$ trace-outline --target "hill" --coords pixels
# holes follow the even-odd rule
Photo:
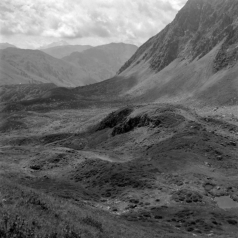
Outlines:
[[[79,66],[85,70],[89,75],[91,77],[98,81],[101,81],[113,77],[122,65],[134,54],[137,49],[137,46],[128,44],[120,43],[110,43],[112,44],[103,45],[91,48],[80,53],[79,52],[75,52],[70,55],[63,58],[63,60],[77,66]]]
[[[0,49],[5,49],[11,47],[11,48],[15,48],[17,47],[13,45],[8,43],[0,43]]]
[[[55,84],[59,86],[71,87],[84,85],[96,82],[91,78],[81,69],[65,62],[61,60],[48,55],[45,53],[38,50],[26,50],[14,48],[6,48],[8,49],[1,50],[0,53],[1,64],[0,85],[10,84],[29,83],[51,83]]]
[[[189,0],[176,16],[173,22],[168,25],[159,33],[150,39],[138,49],[136,53],[124,64],[118,72],[119,76],[127,78],[136,77],[138,81],[137,85],[125,94],[135,97],[142,96],[144,99],[152,101],[166,101],[170,100],[175,101],[186,101],[189,99],[205,103],[223,105],[238,104],[238,67],[237,63],[238,57],[238,2],[231,0],[226,1],[218,0]]]
[[[81,52],[88,49],[92,48],[92,46],[86,45],[61,45],[63,46],[58,46],[52,47],[45,49],[41,49],[41,51],[42,51],[56,58],[62,59],[60,58],[62,58],[70,55],[71,53],[76,52]]]

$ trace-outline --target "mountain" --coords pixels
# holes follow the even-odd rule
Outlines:
[[[53,57],[45,53],[38,50],[27,50],[15,48],[8,48],[0,51],[0,58],[1,62],[0,73],[0,85],[10,84],[29,83],[52,83],[58,86],[72,87],[76,86],[80,86],[96,82],[86,74],[80,67],[76,67],[61,60]]]
[[[228,106],[238,105],[238,2],[233,0],[189,0],[185,5],[178,13],[173,21],[169,24],[159,33],[150,39],[137,50],[133,55],[118,71],[114,77],[99,83],[66,91],[68,95],[82,101],[82,96],[86,100],[90,99],[105,100],[109,102],[113,100],[120,101],[117,99],[128,102],[157,102],[176,103],[193,105]],[[112,50],[106,54],[102,48],[112,47],[119,44],[111,44],[90,49],[80,53],[76,52],[62,59],[78,67],[95,79],[100,80],[103,66],[108,66],[102,74],[104,79],[113,74],[110,71],[113,66],[112,62],[114,62],[108,55],[117,58],[121,50]],[[50,94],[47,97],[54,94],[55,89],[52,89]],[[61,94],[57,90],[56,95]]]
[[[5,49],[11,47],[11,48],[15,48],[17,47],[13,45],[8,43],[0,43],[0,49]]]
[[[39,50],[46,49],[58,46],[62,46],[69,45],[69,43],[65,41],[59,41],[57,42],[53,42],[49,44],[41,46],[40,48],[39,46]]]
[[[138,49],[136,53],[124,64],[118,72],[118,76],[130,79],[131,77],[136,78],[137,82],[131,89],[123,94],[135,97],[141,97],[145,100],[154,101],[167,101],[171,100],[186,101],[189,99],[206,103],[223,105],[224,104],[238,104],[238,66],[237,62],[238,58],[238,1],[232,0],[189,0],[183,8],[178,13],[172,23],[168,25],[159,33],[150,39]]]
[[[41,49],[41,51],[42,51],[56,58],[62,59],[60,58],[62,58],[70,55],[71,53],[76,52],[81,52],[88,49],[92,48],[92,46],[86,45],[64,45],[60,46],[57,46],[45,49]]]
[[[137,49],[137,46],[129,44],[119,43],[113,43],[105,45],[97,46],[79,53],[80,52],[75,52],[70,55],[63,58],[61,58],[65,61],[82,68],[88,73],[90,77],[96,79],[94,80],[101,81],[113,77],[122,65],[134,54]]]

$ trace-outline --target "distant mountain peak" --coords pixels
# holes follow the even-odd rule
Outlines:
[[[42,51],[56,58],[60,59],[69,55],[74,52],[81,52],[88,49],[92,48],[92,46],[88,45],[59,45],[61,46],[56,46],[45,49],[39,49]]]
[[[122,43],[108,43],[110,44],[96,46],[81,52],[73,52],[68,56],[61,58],[64,60],[84,69],[91,76],[98,81],[102,81],[109,78],[113,77],[121,66],[123,64],[134,54],[138,47],[134,45]]]
[[[47,49],[53,47],[59,46],[70,45],[68,42],[61,40],[63,41],[53,42],[49,44],[45,45],[44,45],[38,48],[41,49]]]
[[[4,43],[0,43],[0,49],[4,49],[12,47],[10,48],[18,48],[14,45],[10,44],[6,42]]]
[[[81,69],[65,62],[65,61],[55,58],[39,50],[35,50],[12,48],[8,48],[0,51],[0,57],[1,63],[0,68],[1,72],[0,77],[0,85],[14,84],[25,83],[23,84],[32,83],[53,83],[58,86],[67,86],[65,87],[81,86],[97,82],[93,79]]]

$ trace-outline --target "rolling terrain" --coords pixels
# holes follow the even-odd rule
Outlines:
[[[231,0],[189,0],[177,15],[172,23],[138,49],[114,77],[95,84],[72,88],[60,87],[55,84],[28,84],[0,86],[0,237],[9,238],[17,237],[42,238],[56,237],[69,238],[187,238],[195,237],[238,238],[238,95],[237,34],[238,4]],[[79,55],[91,52],[93,48],[80,53],[74,53],[66,57],[72,66],[78,64]],[[103,55],[100,49],[98,55]]]
[[[225,196],[229,196],[238,202],[237,165],[238,117],[231,117],[229,113],[223,117],[193,110],[179,105],[157,104],[131,105],[124,108],[112,103],[111,106],[84,107],[79,110],[71,109],[41,111],[43,110],[14,111],[2,112],[0,129],[1,133],[0,162],[1,213],[6,215],[8,229],[0,224],[0,232],[12,231],[12,234],[27,234],[28,230],[43,237],[53,233],[58,237],[159,237],[204,237],[208,236],[219,237],[236,237],[237,232],[238,214],[237,209],[225,210],[219,207],[214,199]],[[15,220],[26,225],[13,228]]]

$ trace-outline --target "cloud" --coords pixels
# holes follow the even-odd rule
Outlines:
[[[116,40],[140,44],[147,40],[151,36],[156,34],[167,24],[171,22],[178,10],[185,4],[186,0],[56,0],[1,0],[0,5],[0,13],[1,35],[6,36],[22,35],[29,36],[52,37],[57,38],[74,40],[79,39],[93,38],[102,41]]]

